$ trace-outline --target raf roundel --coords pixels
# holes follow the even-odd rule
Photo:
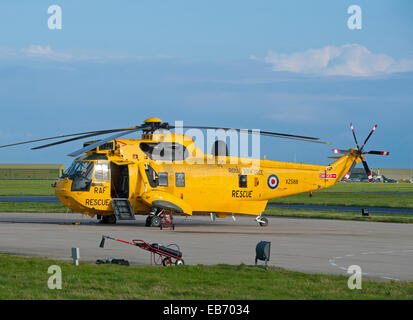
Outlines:
[[[267,183],[269,188],[273,189],[277,188],[278,184],[279,184],[279,180],[277,176],[275,175],[270,175],[268,178]]]

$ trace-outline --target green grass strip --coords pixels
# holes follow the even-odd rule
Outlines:
[[[27,196],[50,195],[55,195],[54,190],[51,186],[56,180],[0,180],[0,196],[11,196],[20,195]]]
[[[269,201],[270,203],[291,204],[320,205],[330,205],[353,206],[380,207],[401,208],[413,208],[413,195],[390,195],[386,194],[382,195],[376,194],[367,195],[351,194],[341,194],[322,192],[314,192],[312,197],[309,197],[307,193],[294,195],[286,197],[274,199]]]
[[[0,212],[31,212],[36,213],[41,212],[52,213],[56,212],[57,213],[68,213],[72,211],[65,207],[59,202],[55,203],[41,203],[33,202],[35,203],[27,202],[18,203],[14,202],[0,202]]]
[[[376,222],[406,223],[413,223],[413,215],[382,214],[374,214],[370,213],[370,215],[366,217],[362,217],[361,213],[351,212],[343,212],[332,210],[327,211],[305,210],[299,210],[279,208],[267,208],[263,214],[269,216],[290,217],[309,218],[324,219],[347,220],[359,221]]]
[[[413,299],[413,282],[377,281],[363,279],[361,290],[350,290],[347,285],[348,278],[344,276],[300,273],[273,267],[267,269],[260,267],[241,265],[237,266],[225,265],[204,266],[204,265],[172,267],[145,267],[109,265],[98,265],[90,263],[82,263],[77,267],[70,263],[42,258],[19,257],[0,254],[0,299],[156,299],[291,299]],[[62,271],[62,290],[48,290],[47,281],[50,276],[47,272],[50,265],[59,265]]]

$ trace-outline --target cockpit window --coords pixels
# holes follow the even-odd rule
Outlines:
[[[81,176],[85,177],[86,179],[90,179],[90,180],[92,179],[94,164],[93,162],[89,162],[89,163],[86,168],[82,171]]]
[[[78,161],[76,159],[66,171],[63,175],[63,177],[79,176],[83,174],[85,171],[85,170],[91,162],[89,161]]]
[[[73,181],[72,184],[71,190],[74,191],[89,191],[92,180],[94,168],[94,162],[92,161],[79,161],[75,167],[72,171],[72,174],[69,175],[69,178]]]
[[[77,164],[77,162],[73,162],[65,172],[64,171],[63,177],[69,176],[75,168]]]
[[[141,143],[140,146],[141,149],[150,159],[155,160],[171,161],[182,160],[186,159],[188,157],[189,153],[186,147],[180,144],[172,142],[162,142],[158,143]]]
[[[89,163],[88,161],[80,161],[74,170],[73,174],[76,175],[82,175],[82,174],[85,170],[86,166],[87,167]]]

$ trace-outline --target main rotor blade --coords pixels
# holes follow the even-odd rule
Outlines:
[[[298,141],[308,142],[313,143],[324,144],[331,145],[331,143],[327,142],[319,141],[315,140],[311,140],[302,138],[297,138],[285,136],[269,135],[264,133],[260,133],[261,135],[270,137],[286,139]],[[314,139],[318,139],[320,138],[316,138]]]
[[[371,151],[367,152],[363,152],[363,154],[370,154],[379,155],[383,155],[388,156],[389,154],[389,152],[383,151]]]
[[[363,165],[366,172],[368,178],[371,183],[374,180],[372,176],[372,174],[368,166],[366,161],[362,160]]]
[[[300,138],[304,139],[315,140],[319,140],[319,138],[310,137],[298,135],[288,134],[274,132],[264,131],[260,131],[260,134],[281,136],[288,137]],[[217,127],[203,126],[184,126],[181,128],[185,128],[204,129],[213,129],[218,130],[216,129],[229,130],[239,131],[248,129],[228,128]],[[176,128],[173,126],[171,126],[171,128]],[[252,130],[247,130],[250,131]]]
[[[371,135],[373,134],[377,127],[377,124],[376,124],[371,131],[364,142],[360,150],[361,153],[362,151],[364,148],[364,147],[369,139],[370,139]]]
[[[356,136],[353,124],[351,123],[350,125],[354,139],[356,143],[358,149],[360,150],[360,149]]]
[[[116,129],[112,130],[108,130],[102,131],[98,133],[94,133],[73,138],[63,140],[51,143],[44,145],[39,146],[31,148],[31,150],[36,150],[44,148],[69,142],[87,138],[95,136],[100,135],[117,132],[124,131],[126,130],[124,129]]]
[[[259,134],[264,136],[268,136],[288,139],[301,141],[318,143],[325,144],[330,144],[332,143],[318,141],[320,138],[311,137],[298,135],[289,134],[273,132],[265,131],[259,131]],[[247,131],[251,131],[251,133],[254,133],[254,131],[245,129],[231,128],[212,127],[208,126],[182,126],[182,128],[189,129],[193,128],[194,129],[209,129],[218,130],[220,129],[228,131],[229,130],[233,130],[239,132],[244,130]],[[175,125],[168,128],[172,129],[176,129]]]
[[[67,134],[63,135],[50,137],[38,139],[31,140],[10,144],[0,146],[0,148],[10,147],[13,146],[31,143],[49,140],[51,140],[68,137],[84,135],[93,134],[98,134],[101,132],[116,132],[113,130],[124,130],[133,129],[131,128],[124,128],[122,129],[100,130],[85,132],[71,134]]]
[[[135,127],[134,129],[122,132],[108,137],[98,141],[83,148],[69,154],[68,155],[68,156],[75,157],[81,155],[81,154],[89,151],[94,149],[99,146],[109,141],[116,139],[120,137],[134,132],[138,131],[143,127]]]

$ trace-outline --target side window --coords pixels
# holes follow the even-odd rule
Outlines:
[[[154,188],[158,186],[159,184],[159,177],[155,170],[150,166],[148,165],[146,165],[146,169],[145,169],[148,180],[151,187]]]
[[[175,177],[176,179],[176,186],[179,187],[185,187],[185,174],[183,173],[176,173]]]
[[[158,173],[159,179],[159,186],[168,186],[168,173],[166,172],[160,172]]]
[[[239,187],[242,188],[247,188],[247,175],[239,175]]]
[[[104,161],[98,161],[96,162],[95,173],[95,180],[102,181],[109,181],[109,169],[108,162]]]

